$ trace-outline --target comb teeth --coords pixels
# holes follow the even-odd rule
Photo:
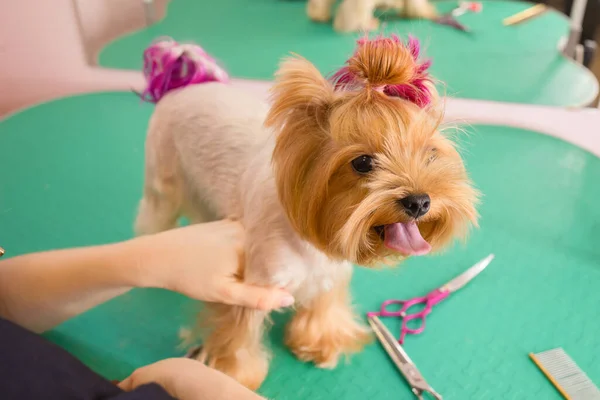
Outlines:
[[[530,354],[531,358],[565,398],[568,400],[600,400],[600,391],[590,379],[569,356],[561,347],[535,354]]]

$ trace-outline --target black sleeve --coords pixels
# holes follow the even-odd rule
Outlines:
[[[133,391],[129,392],[122,392],[113,397],[106,398],[100,400],[173,400],[173,398],[167,394],[165,390],[160,386],[156,384],[150,384],[139,387]]]
[[[148,400],[174,400],[157,384],[146,385],[134,391],[126,393],[112,383],[95,373],[78,360],[62,349],[39,336],[21,327],[0,318],[0,399],[5,400]]]

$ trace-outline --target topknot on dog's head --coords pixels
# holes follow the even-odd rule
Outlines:
[[[358,47],[354,55],[347,61],[346,65],[333,75],[332,80],[336,90],[347,90],[366,89],[368,98],[373,91],[381,92],[388,96],[402,98],[411,102],[422,108],[431,104],[436,94],[434,86],[428,71],[432,61],[420,61],[420,42],[415,38],[410,36],[404,44],[397,35],[393,35],[389,37],[380,37],[373,39],[364,38],[358,41]]]
[[[393,84],[404,84],[408,82],[412,79],[415,68],[415,60],[407,49],[397,37],[391,37],[389,38],[379,38],[375,40],[361,39],[358,43],[358,48],[355,53],[347,62],[347,66],[343,68],[334,75],[334,81],[338,84],[364,83],[366,87],[375,86],[375,87]]]
[[[319,128],[328,129],[332,114],[343,109],[345,103],[356,112],[364,113],[366,109],[373,114],[387,114],[387,120],[400,118],[406,123],[406,113],[415,106],[426,111],[437,119],[441,118],[440,110],[436,106],[438,94],[428,71],[431,61],[420,61],[420,45],[418,39],[409,36],[405,44],[396,34],[389,37],[367,38],[360,39],[354,55],[329,79],[325,79],[314,65],[305,59],[296,55],[284,59],[276,75],[276,81],[271,91],[272,107],[266,121],[266,126],[280,129],[284,123],[296,122],[306,128],[316,123]],[[344,115],[344,119],[348,119],[349,115]],[[406,102],[400,103],[400,99]]]

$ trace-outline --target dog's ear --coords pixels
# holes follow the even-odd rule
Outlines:
[[[275,83],[271,90],[271,108],[264,125],[280,131],[293,114],[296,122],[304,120],[311,125],[315,123],[321,126],[326,120],[333,97],[333,87],[321,74],[314,65],[307,60],[296,55],[284,59],[278,71],[275,75]]]
[[[321,246],[323,240],[319,238],[320,211],[325,198],[327,180],[320,169],[331,157],[324,154],[326,139],[329,135],[329,117],[334,95],[332,86],[309,61],[297,56],[284,59],[276,76],[276,81],[271,91],[271,108],[265,122],[265,126],[273,128],[276,134],[276,141],[272,157],[275,178],[279,199],[293,227],[303,238]]]

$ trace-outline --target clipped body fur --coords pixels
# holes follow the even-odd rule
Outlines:
[[[323,367],[334,367],[343,352],[359,350],[367,339],[366,330],[356,322],[351,311],[348,289],[352,268],[348,261],[333,261],[297,235],[290,225],[278,199],[270,161],[275,141],[271,131],[262,127],[269,108],[256,98],[242,91],[221,83],[208,83],[174,91],[160,101],[151,120],[147,139],[146,178],[144,193],[136,223],[136,232],[143,235],[175,227],[180,216],[186,216],[194,223],[225,217],[242,221],[246,231],[246,261],[243,273],[245,281],[258,285],[284,287],[295,296],[298,313],[288,329],[287,342],[301,359],[314,362]],[[200,357],[211,365],[233,376],[250,388],[257,388],[267,374],[268,353],[261,342],[267,313],[238,307],[209,305],[210,317],[203,324],[216,329],[205,338],[204,351]]]

